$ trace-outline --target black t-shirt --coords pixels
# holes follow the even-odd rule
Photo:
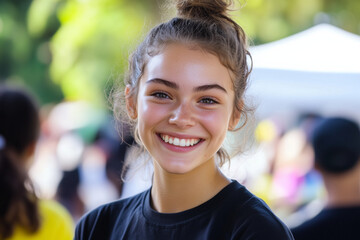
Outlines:
[[[299,226],[292,229],[292,231],[296,240],[320,240],[324,239],[329,240],[360,240],[360,206],[356,206],[352,207],[348,207],[330,208],[322,210],[320,213],[313,218],[305,222]]]
[[[211,199],[195,208],[178,213],[160,213],[152,209],[150,205],[150,189],[133,197],[104,205],[92,211],[82,218],[76,228],[75,235],[76,240],[86,240],[94,239],[108,240],[129,239],[133,240],[137,239],[142,240],[171,240],[182,239],[187,240],[194,239],[209,240],[244,239],[248,240],[257,239],[267,239],[282,240],[293,239],[291,232],[271,211],[263,201],[253,195],[237,182],[233,181]]]

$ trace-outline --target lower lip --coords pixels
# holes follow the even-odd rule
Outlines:
[[[178,146],[164,142],[162,138],[158,135],[157,135],[159,139],[162,144],[163,145],[169,150],[175,152],[184,153],[189,152],[193,150],[201,144],[202,144],[203,141],[201,139],[200,142],[192,146],[186,146],[184,147]]]

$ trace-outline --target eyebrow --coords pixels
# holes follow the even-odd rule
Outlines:
[[[146,80],[146,84],[151,83],[155,83],[162,84],[174,89],[179,89],[179,87],[176,83],[162,79],[158,78],[155,78],[151,79],[147,81]]]
[[[212,89],[218,89],[224,91],[226,93],[227,93],[226,89],[221,86],[217,84],[211,84],[207,85],[204,85],[196,87],[194,89],[196,92],[209,90]]]
[[[162,84],[171,88],[175,89],[179,89],[179,87],[176,83],[166,80],[158,78],[154,78],[147,81],[146,80],[146,84],[151,83],[155,83]],[[195,87],[194,90],[196,92],[204,91],[214,89],[218,89],[226,93],[227,93],[226,89],[221,86],[217,84],[209,84],[207,85],[203,85]]]

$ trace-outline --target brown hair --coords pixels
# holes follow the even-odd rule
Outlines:
[[[13,89],[0,85],[0,141],[0,149],[0,238],[5,239],[11,236],[15,226],[20,226],[32,233],[37,231],[40,226],[40,219],[38,211],[37,199],[26,171],[24,159],[19,157],[26,151],[28,147],[36,141],[39,134],[39,130],[40,122],[36,106],[29,95],[22,91],[17,89]]]
[[[177,17],[174,18],[153,28],[148,34],[145,39],[131,55],[129,61],[129,67],[127,75],[125,79],[125,85],[130,86],[130,94],[133,100],[137,98],[140,79],[144,73],[145,68],[150,58],[160,53],[164,46],[171,43],[182,43],[193,47],[197,47],[217,56],[222,64],[230,70],[232,78],[235,95],[234,104],[235,108],[233,112],[238,111],[242,114],[243,123],[240,128],[246,124],[248,117],[249,109],[244,102],[244,92],[247,86],[248,79],[252,66],[252,61],[249,67],[247,57],[251,58],[250,54],[247,49],[247,41],[246,36],[242,28],[235,22],[230,17],[227,12],[233,4],[233,1],[211,0],[176,0],[177,13]],[[123,90],[122,89],[113,96],[113,105],[115,114],[117,118],[123,121],[126,114],[121,98]],[[229,154],[222,147],[217,153],[220,159],[220,166],[229,158]],[[141,145],[136,128],[136,121],[133,121],[136,142]]]

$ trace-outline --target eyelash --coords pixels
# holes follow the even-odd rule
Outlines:
[[[159,99],[171,99],[171,98],[167,93],[163,92],[155,92],[150,95],[152,96]]]
[[[209,105],[216,104],[220,103],[219,102],[212,98],[206,97],[208,98],[202,98],[200,101],[201,103]]]
[[[199,100],[199,102],[203,104],[208,105],[219,104],[219,102],[214,99],[210,97],[205,97]],[[170,95],[164,92],[155,92],[150,95],[158,99],[173,99],[169,96]]]

